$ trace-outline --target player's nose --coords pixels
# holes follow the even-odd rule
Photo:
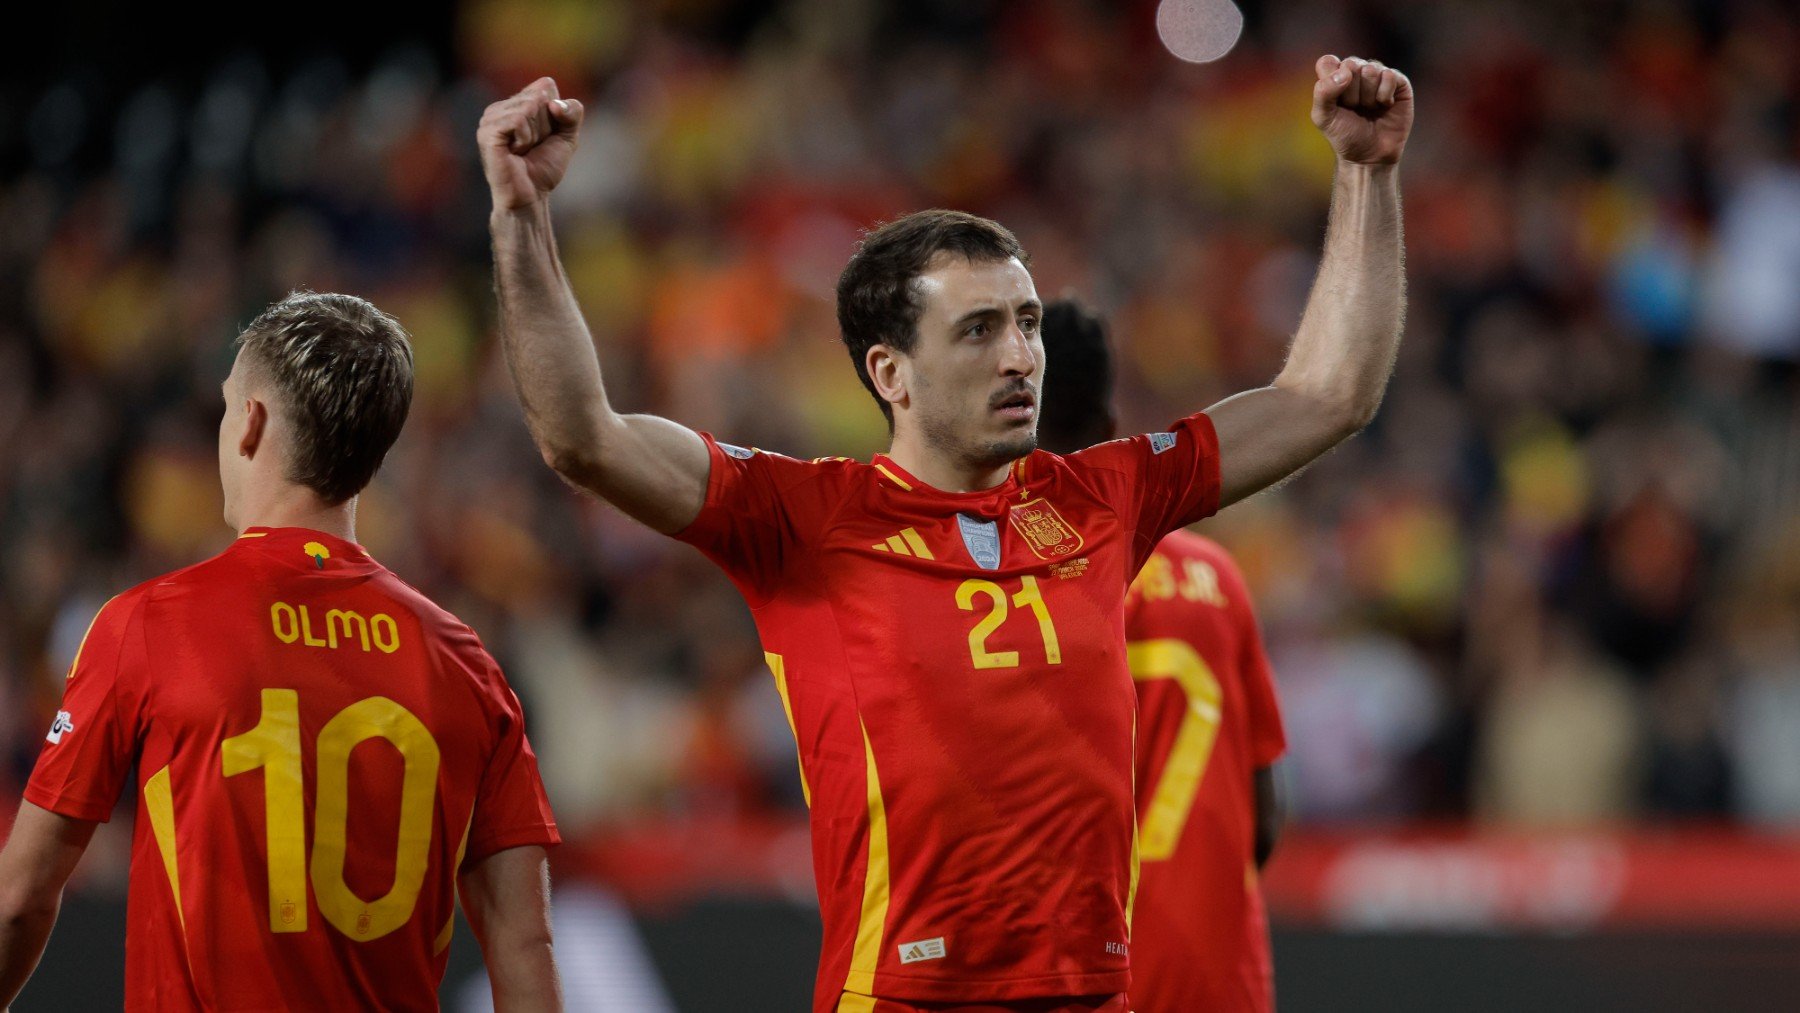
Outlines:
[[[1015,320],[1009,325],[1001,346],[1000,365],[1002,375],[1030,375],[1036,370],[1037,362],[1030,340]]]

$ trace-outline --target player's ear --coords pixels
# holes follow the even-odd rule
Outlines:
[[[253,459],[263,442],[266,435],[269,415],[266,405],[262,402],[253,398],[247,398],[245,404],[245,423],[241,433],[238,447],[240,455],[248,459]]]
[[[891,405],[901,405],[907,398],[907,382],[909,378],[905,356],[885,344],[874,344],[866,353],[865,366],[878,396]]]

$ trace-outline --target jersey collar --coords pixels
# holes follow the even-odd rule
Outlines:
[[[306,569],[317,570],[341,569],[346,566],[360,568],[375,565],[371,556],[358,544],[321,531],[298,527],[278,527],[252,526],[240,534],[233,546],[254,546],[256,550]]]
[[[1019,492],[1029,470],[1031,455],[1014,461],[1008,469],[1005,481],[991,488],[966,492],[953,492],[935,488],[913,475],[884,453],[876,453],[871,460],[871,465],[879,474],[884,482],[901,491],[953,503],[973,505],[1007,501]]]

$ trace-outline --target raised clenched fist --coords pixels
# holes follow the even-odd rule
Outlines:
[[[534,82],[519,93],[487,106],[476,134],[482,161],[496,210],[521,210],[542,202],[561,181],[575,152],[584,110],[579,101],[559,98],[555,81],[547,77]]]
[[[1313,92],[1312,119],[1343,162],[1372,165],[1398,164],[1413,123],[1415,97],[1407,76],[1378,62],[1352,57],[1342,60],[1330,54],[1319,59],[1314,67],[1318,78]]]

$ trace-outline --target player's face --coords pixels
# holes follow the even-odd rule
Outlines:
[[[1043,310],[1030,274],[1018,259],[973,262],[957,254],[939,253],[918,280],[924,307],[913,352],[906,356],[908,411],[925,443],[964,462],[997,466],[1031,453],[1036,447],[1037,408],[1046,358],[1038,330]]]

